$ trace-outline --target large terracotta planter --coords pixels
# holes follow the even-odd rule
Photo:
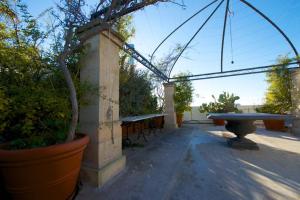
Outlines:
[[[183,114],[181,113],[176,113],[176,119],[178,127],[181,127],[182,126],[183,118]]]
[[[213,119],[213,121],[214,125],[219,126],[224,126],[225,125],[225,121],[221,119]]]
[[[55,145],[42,148],[38,148],[25,150],[0,150],[0,186],[4,187],[5,193],[7,199],[22,200],[64,200],[72,198],[74,193],[79,174],[84,150],[86,147],[89,140],[88,136],[82,134],[78,135],[78,139],[68,143]],[[6,199],[2,197],[1,199]]]
[[[265,127],[267,130],[276,131],[285,131],[285,121],[283,120],[263,120]]]

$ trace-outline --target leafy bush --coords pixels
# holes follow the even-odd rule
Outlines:
[[[40,32],[36,22],[28,13],[26,6],[18,3],[18,11],[21,13],[17,23],[18,28],[5,20],[0,20],[0,25],[1,29],[0,34],[0,114],[0,142],[10,142],[12,148],[17,149],[30,148],[50,145],[60,143],[65,141],[68,125],[71,115],[71,108],[69,100],[69,93],[62,75],[55,61],[55,52],[44,53],[38,48],[37,43],[45,36]],[[73,73],[74,79],[80,94],[82,94],[80,87],[87,87],[83,84],[79,87],[79,78],[76,74],[79,68],[78,61],[78,54],[75,54],[68,62],[68,66]]]
[[[177,79],[181,82],[175,82],[175,93],[174,97],[175,107],[176,113],[181,114],[185,111],[189,110],[191,109],[190,104],[192,103],[193,99],[193,87],[191,81],[188,81],[187,78],[181,78]],[[178,77],[182,77],[187,75],[189,75],[185,73],[181,73],[176,75]]]
[[[273,67],[273,71],[268,72],[267,75],[267,79],[268,87],[266,95],[266,100],[265,104],[261,107],[256,109],[257,112],[259,112],[277,114],[285,114],[291,111],[292,105],[292,100],[291,96],[292,84],[291,75],[289,70],[286,65],[294,60],[289,58],[285,56],[283,57],[279,57],[277,61],[278,61],[278,64],[282,64],[282,66],[279,66]]]
[[[218,98],[217,100],[214,95],[212,95],[214,102],[207,103],[203,103],[199,108],[199,111],[202,113],[219,113],[238,112],[242,112],[240,111],[239,111],[235,104],[235,101],[240,99],[240,97],[233,95],[235,94],[230,94],[226,92],[221,93]]]
[[[135,66],[131,65],[132,66],[128,65],[124,64],[126,65],[121,66],[120,71],[120,111],[121,116],[139,115],[146,114],[156,113],[158,108],[157,103],[157,97],[152,94],[152,84],[150,80],[148,80],[146,72],[140,71],[135,69]]]
[[[120,111],[120,115],[123,116],[149,114],[158,112],[157,97],[153,93],[153,85],[149,78],[147,73],[141,70],[136,69],[135,65],[128,62],[129,58],[128,54],[121,51],[120,54],[120,58],[119,62],[120,68],[119,93]],[[134,35],[135,31],[134,27],[132,25],[132,15],[128,15],[121,18],[116,25],[116,29],[125,41],[129,41],[127,40]]]

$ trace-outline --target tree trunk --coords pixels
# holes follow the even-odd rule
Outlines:
[[[75,86],[72,79],[70,72],[66,65],[64,56],[63,55],[60,59],[59,57],[59,63],[65,79],[70,93],[70,98],[72,110],[72,119],[70,124],[67,138],[66,142],[68,142],[74,140],[76,128],[78,123],[78,104],[76,91]]]

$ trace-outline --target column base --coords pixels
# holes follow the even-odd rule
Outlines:
[[[296,119],[293,119],[292,125],[291,129],[290,129],[292,134],[298,136],[300,136],[300,119],[298,118],[294,118]]]
[[[99,169],[92,168],[87,166],[82,165],[80,176],[84,184],[86,184],[90,185],[94,187],[101,187],[111,179],[115,176],[119,174],[125,167],[126,163],[126,156],[122,155],[122,156],[116,159],[105,166]]]
[[[177,124],[166,124],[165,123],[164,128],[168,130],[169,129],[177,129],[178,128]]]
[[[294,128],[292,127],[291,129],[291,133],[296,136],[300,136],[300,128]]]
[[[164,118],[164,128],[167,129],[174,129],[178,128],[178,126],[176,122],[176,115],[174,111],[174,113],[170,112],[166,112],[165,114],[167,114]]]

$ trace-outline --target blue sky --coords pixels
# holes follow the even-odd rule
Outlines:
[[[233,53],[231,53],[229,31],[229,27],[226,33],[224,59],[224,69],[226,70],[259,66],[270,64],[274,64],[278,55],[294,55],[291,49],[281,35],[277,33],[275,29],[251,10],[243,5],[239,0],[231,0],[231,9],[233,13],[231,17],[232,27],[232,35]],[[134,15],[134,25],[136,29],[136,35],[130,42],[135,44],[135,48],[147,57],[168,33],[183,21],[212,0],[183,0],[186,5],[186,10],[174,4],[164,3],[157,6],[152,6],[137,12]],[[213,72],[220,71],[220,52],[222,27],[225,5],[224,3],[201,32],[197,36],[183,57],[179,59],[172,73],[173,75],[180,72],[190,72],[194,74]],[[195,92],[193,105],[200,105],[201,103],[210,101],[212,93],[216,95],[224,91],[232,92],[242,98],[237,102],[245,105],[262,103],[267,86],[265,80],[265,74],[258,74],[254,75],[250,75],[217,79],[193,81]],[[262,11],[281,27],[292,41],[298,50],[300,50],[300,0],[247,0]],[[196,17],[188,23],[168,40],[156,53],[156,58],[161,58],[166,54],[178,43],[185,44],[194,33],[198,29],[217,3],[209,9]],[[35,15],[54,5],[54,0],[43,0],[43,4],[38,0],[24,0],[31,12]],[[88,5],[93,5],[98,1],[90,0]],[[231,64],[231,57],[233,56],[234,64]]]

